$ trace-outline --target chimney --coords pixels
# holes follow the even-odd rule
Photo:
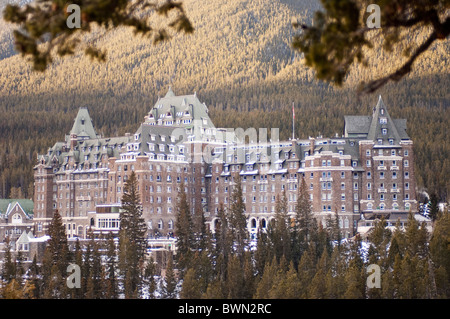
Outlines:
[[[71,135],[70,133],[70,149],[72,150],[76,147],[77,143],[77,135],[72,133]]]
[[[313,155],[314,154],[315,144],[315,138],[311,137],[313,138],[310,138],[310,155]]]

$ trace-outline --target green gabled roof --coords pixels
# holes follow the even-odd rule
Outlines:
[[[162,119],[160,115],[166,116],[170,112],[173,120],[186,118],[183,115],[179,117],[178,113],[188,111],[193,121],[201,121],[202,127],[209,128],[215,128],[215,127],[208,114],[208,107],[203,103],[201,103],[196,94],[190,95],[183,95],[177,96],[170,87],[164,98],[159,98],[158,100],[148,114],[153,116],[154,120]],[[206,124],[203,124],[203,119],[206,119]],[[149,123],[149,120],[145,121]],[[184,127],[187,125],[181,125]]]
[[[8,214],[10,210],[14,207],[17,202],[27,214],[31,216],[33,215],[34,206],[34,202],[32,200],[26,199],[0,199],[0,215],[4,216]]]
[[[374,110],[371,123],[368,134],[367,139],[371,140],[384,139],[382,140],[394,139],[396,143],[399,143],[401,139],[394,122],[391,118],[383,101],[380,94],[378,102]],[[380,124],[380,118],[386,118],[386,124]],[[382,129],[384,128],[388,130],[386,135],[382,134]]]
[[[80,108],[76,117],[72,128],[70,132],[70,134],[75,134],[79,138],[88,138],[93,139],[97,137],[97,135],[94,128],[88,111],[87,108]]]

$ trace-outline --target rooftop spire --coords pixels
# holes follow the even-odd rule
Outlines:
[[[175,95],[170,85],[169,88],[169,89],[165,96],[166,97],[174,97]]]

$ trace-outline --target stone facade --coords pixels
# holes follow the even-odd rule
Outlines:
[[[240,176],[245,200],[249,231],[254,235],[260,227],[266,227],[274,215],[276,196],[286,191],[289,213],[293,215],[301,181],[303,177],[310,196],[312,208],[319,222],[325,224],[336,212],[344,236],[351,237],[356,233],[358,221],[392,213],[399,214],[417,210],[414,176],[413,143],[406,133],[406,120],[391,119],[381,97],[370,116],[345,116],[344,136],[332,138],[310,138],[303,140],[271,141],[251,139],[249,143],[239,143],[239,134],[232,130],[215,128],[209,117],[207,106],[199,101],[196,95],[176,96],[170,89],[166,96],[158,100],[134,135],[128,134],[124,137],[104,138],[96,134],[87,110],[81,109],[65,142],[56,143],[46,154],[39,156],[39,163],[35,168],[35,222],[37,235],[44,235],[49,222],[56,208],[62,214],[68,236],[84,238],[89,227],[98,230],[104,226],[104,220],[98,217],[96,208],[111,205],[119,207],[124,186],[132,171],[137,175],[144,216],[148,226],[148,237],[172,236],[175,231],[177,193],[184,184],[193,216],[197,216],[202,212],[213,231],[220,202],[227,208],[236,175]]]

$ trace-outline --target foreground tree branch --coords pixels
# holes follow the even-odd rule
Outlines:
[[[178,33],[192,33],[194,29],[185,13],[181,2],[175,2],[171,0],[158,1],[154,0],[75,0],[71,2],[64,0],[39,0],[21,7],[17,5],[8,5],[3,12],[4,20],[15,24],[19,27],[13,32],[17,51],[32,61],[34,70],[44,71],[51,62],[55,53],[59,56],[72,55],[81,47],[86,55],[101,61],[106,60],[106,52],[95,47],[90,43],[81,41],[82,35],[89,34],[94,26],[98,26],[108,31],[123,26],[133,28],[135,34],[140,34],[150,39],[154,44],[171,38],[171,34]],[[167,24],[163,26],[153,25],[151,19],[155,20],[155,16],[161,16]],[[77,21],[77,17],[80,24],[74,27],[68,23],[69,18]],[[74,12],[70,5],[78,5],[80,12]],[[72,17],[72,13],[79,16]]]
[[[447,39],[450,33],[449,2],[444,0],[431,1],[425,0],[416,2],[405,0],[388,1],[384,0],[321,0],[325,12],[316,12],[313,27],[302,24],[293,24],[294,27],[302,30],[301,34],[295,37],[292,44],[294,48],[304,54],[306,64],[316,70],[316,78],[341,86],[348,75],[353,64],[361,64],[367,67],[367,62],[363,49],[368,48],[373,51],[380,37],[369,37],[369,33],[377,29],[367,25],[368,14],[365,9],[371,4],[378,4],[380,9],[380,27],[383,38],[383,48],[389,52],[401,47],[402,41],[400,34],[406,31],[412,32],[426,28],[431,29],[431,33],[426,40],[415,49],[414,54],[409,55],[410,46],[403,50],[404,55],[409,56],[406,62],[400,67],[380,78],[359,85],[358,93],[373,93],[390,81],[398,81],[411,72],[414,63],[435,41]],[[396,55],[392,59],[397,59]]]

